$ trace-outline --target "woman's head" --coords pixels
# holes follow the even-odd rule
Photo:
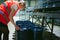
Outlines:
[[[19,5],[20,9],[23,10],[27,7],[26,6],[25,2],[20,2]]]

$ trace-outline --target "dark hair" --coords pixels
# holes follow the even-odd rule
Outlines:
[[[24,4],[20,3],[19,2],[19,6],[20,4],[24,5],[25,6],[27,4],[23,3]]]

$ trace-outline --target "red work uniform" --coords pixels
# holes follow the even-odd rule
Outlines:
[[[6,25],[7,25],[7,23],[3,16],[3,14],[7,16],[6,17],[9,23],[10,20],[9,19],[9,13],[11,12],[11,8],[12,4],[18,4],[15,2],[12,3],[11,1],[8,1],[0,5],[0,22],[1,22]],[[7,8],[6,9],[6,7],[7,7]]]

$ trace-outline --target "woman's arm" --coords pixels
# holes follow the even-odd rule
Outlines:
[[[20,28],[14,23],[13,16],[15,11],[16,10],[12,7],[9,17],[10,20],[15,27],[16,30],[20,30]]]

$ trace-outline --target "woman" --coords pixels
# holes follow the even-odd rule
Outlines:
[[[15,26],[16,30],[19,30],[20,29],[14,22],[13,20],[12,22],[11,17],[10,11],[12,13],[13,9],[12,8],[12,12],[10,8],[13,4],[15,4],[14,0],[13,2],[9,1],[7,1],[5,2],[4,3],[0,5],[0,40],[1,40],[1,36],[3,32],[4,36],[3,34],[3,40],[9,40],[9,31],[7,23],[8,24],[9,23],[10,19],[11,21]],[[17,4],[16,3],[16,5],[17,5]],[[14,14],[12,14],[12,15],[13,15]]]

